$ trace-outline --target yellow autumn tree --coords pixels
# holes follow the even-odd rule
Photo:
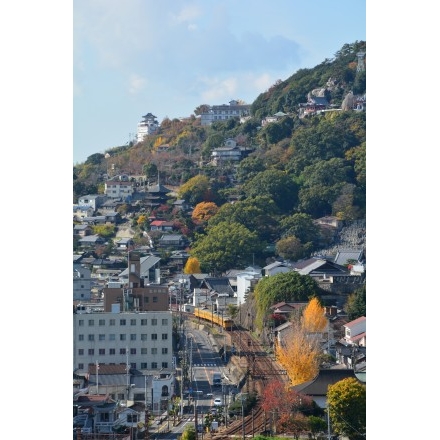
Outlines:
[[[324,310],[318,298],[315,297],[310,300],[308,304],[303,311],[302,316],[302,326],[306,332],[313,333],[322,332],[325,328],[327,324],[327,320],[324,315]]]
[[[218,212],[219,208],[214,202],[199,202],[195,207],[192,214],[192,220],[198,222],[206,222],[214,215]]]
[[[187,274],[201,273],[200,265],[199,260],[195,257],[189,257],[185,265],[184,269],[184,273]]]
[[[290,334],[282,339],[281,343],[277,342],[275,346],[275,353],[278,361],[285,368],[292,385],[297,385],[313,379],[319,371],[319,359],[320,349],[318,339],[314,336],[305,331],[300,321],[293,321],[290,330]]]

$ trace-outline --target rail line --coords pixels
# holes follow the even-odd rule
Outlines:
[[[241,356],[245,356],[247,368],[246,377],[246,388],[247,392],[257,393],[257,403],[252,412],[241,420],[236,420],[212,436],[213,439],[220,440],[236,436],[251,436],[258,434],[267,430],[270,424],[270,417],[268,420],[266,413],[261,407],[260,398],[266,385],[275,378],[280,381],[287,384],[289,380],[282,367],[272,360],[262,344],[247,331],[240,329],[231,331],[232,341],[234,346],[239,348]]]

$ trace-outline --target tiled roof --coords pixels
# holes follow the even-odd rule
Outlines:
[[[332,385],[341,380],[352,377],[359,380],[354,373],[353,370],[343,369],[321,369],[316,377],[310,381],[305,382],[301,384],[294,386],[293,389],[298,392],[311,396],[327,396],[328,386]]]
[[[363,316],[356,319],[345,324],[346,325],[344,326],[349,328],[359,323],[366,321],[366,317]]]

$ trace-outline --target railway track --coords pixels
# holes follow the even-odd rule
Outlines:
[[[220,440],[236,436],[252,436],[265,431],[269,428],[270,421],[261,406],[260,401],[264,388],[270,381],[275,379],[287,384],[289,380],[283,369],[278,363],[273,361],[263,346],[257,338],[253,338],[249,332],[241,329],[232,330],[231,336],[233,345],[239,349],[240,354],[246,358],[246,383],[245,387],[248,393],[256,393],[257,397],[257,403],[252,412],[241,420],[236,420],[212,436],[213,439]]]

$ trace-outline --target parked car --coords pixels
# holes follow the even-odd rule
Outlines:
[[[222,404],[222,399],[217,397],[217,398],[214,399],[214,405],[219,406],[223,405]]]

